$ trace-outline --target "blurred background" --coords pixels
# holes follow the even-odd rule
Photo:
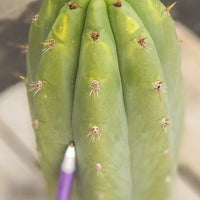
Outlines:
[[[19,74],[26,75],[26,65],[24,48],[27,44],[28,32],[32,18],[38,11],[42,2],[41,0],[8,0],[6,1],[0,0],[0,200],[47,200],[43,178],[38,167],[38,154],[37,156],[34,134],[31,125],[25,87],[23,83],[19,78]],[[182,59],[182,69],[185,87],[185,129],[182,143],[177,180],[175,182],[170,200],[200,200],[200,65],[200,0],[178,0],[176,5],[171,12],[172,16],[176,20],[176,24],[178,36],[181,42],[183,58]],[[162,0],[167,7],[175,1],[169,0]],[[22,48],[19,48],[20,44]]]

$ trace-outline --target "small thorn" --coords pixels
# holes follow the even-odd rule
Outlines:
[[[178,44],[182,44],[183,42],[183,40],[181,38],[179,41],[178,39]]]
[[[55,40],[53,39],[48,40],[50,41],[45,41],[40,43],[43,44],[45,47],[42,51],[45,53],[50,50],[54,48],[55,44]]]
[[[27,85],[28,80],[29,79],[21,74],[22,73],[15,72],[14,75],[16,78],[23,80],[24,84]]]
[[[90,97],[93,93],[94,97],[96,93],[98,97],[98,92],[100,92],[100,88],[99,81],[95,80],[93,80],[90,85],[91,90],[89,95]]]
[[[32,81],[32,84],[31,82],[30,86],[34,86],[28,90],[27,91],[27,92],[31,92],[31,91],[35,90],[35,91],[33,95],[34,96],[42,89],[42,85],[43,85],[42,81],[38,80],[40,81],[34,82],[36,81]]]
[[[28,78],[24,76],[20,75],[19,78],[24,81],[24,83],[26,86],[28,82]]]
[[[36,14],[32,19],[32,24],[36,22],[38,19],[38,14]]]
[[[93,41],[94,41],[98,40],[99,36],[98,32],[96,31],[95,31],[90,34],[90,35]]]
[[[170,14],[171,9],[175,6],[177,2],[175,2],[169,6],[165,7],[164,10],[169,16]]]
[[[164,129],[167,134],[167,129],[170,124],[170,123],[169,119],[165,118],[164,117],[161,121],[161,125]]]
[[[95,168],[97,172],[97,176],[102,175],[102,165],[99,163],[98,162],[95,166]]]
[[[119,0],[117,0],[113,5],[116,7],[121,7],[122,5],[121,1]]]
[[[70,5],[69,3],[69,8],[72,10],[77,8],[78,7],[76,3],[73,1],[71,1]]]
[[[156,81],[154,85],[154,88],[156,91],[158,93],[160,102],[161,102],[161,92],[165,92],[166,86],[164,86],[162,81]]]
[[[94,139],[100,139],[98,140],[102,139],[100,137],[101,135],[100,130],[98,126],[93,126],[91,131],[89,132],[87,136],[91,136],[91,137],[90,141],[93,142],[96,140]]]
[[[140,46],[144,48],[147,46],[147,42],[146,41],[147,37],[142,37],[137,40],[137,41]]]
[[[32,123],[32,126],[34,130],[37,130],[39,126],[39,122],[36,118]]]
[[[18,43],[12,42],[8,42],[8,45],[14,47],[21,49],[21,53],[24,53],[22,54],[27,53],[28,49],[28,45],[26,45]]]

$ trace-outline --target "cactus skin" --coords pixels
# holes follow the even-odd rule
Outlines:
[[[33,122],[38,122],[34,125],[38,150],[41,154],[41,167],[48,184],[49,199],[55,200],[60,167],[65,150],[70,141],[74,141],[76,146],[77,160],[77,169],[72,200],[99,200],[103,199],[110,200],[168,200],[171,184],[167,183],[174,175],[176,169],[179,143],[182,130],[183,112],[183,86],[180,68],[180,50],[175,31],[173,20],[164,10],[164,6],[158,0],[124,0],[120,1],[112,0],[75,0],[75,2],[67,2],[63,0],[45,0],[38,15],[38,19],[32,24],[29,37],[29,50],[27,56],[28,88],[28,97]],[[51,49],[42,50],[48,46],[40,43],[52,39],[56,40]],[[157,82],[161,80],[161,89],[155,88]],[[31,88],[30,84],[42,83],[39,89],[35,85]],[[71,8],[70,3],[75,3],[78,7]],[[168,118],[172,126],[168,125]]]

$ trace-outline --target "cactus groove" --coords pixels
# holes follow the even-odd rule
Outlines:
[[[58,0],[45,0],[38,14],[33,17],[29,37],[29,48],[27,56],[27,74],[28,78],[27,89],[31,114],[37,142],[37,148],[41,155],[41,168],[48,184],[49,199],[55,200],[56,196],[60,167],[66,148],[70,141],[74,141],[76,147],[77,161],[77,168],[73,190],[72,200],[168,200],[171,186],[176,169],[179,143],[182,130],[183,114],[183,86],[180,68],[180,48],[178,43],[173,20],[169,14],[170,7],[165,8],[158,0],[78,0],[71,1]]]

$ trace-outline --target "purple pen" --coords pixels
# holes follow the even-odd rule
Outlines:
[[[71,143],[68,147],[65,153],[65,155],[62,164],[60,174],[58,189],[57,200],[70,200],[71,193],[72,189],[74,176],[75,170],[75,148],[73,143]]]

